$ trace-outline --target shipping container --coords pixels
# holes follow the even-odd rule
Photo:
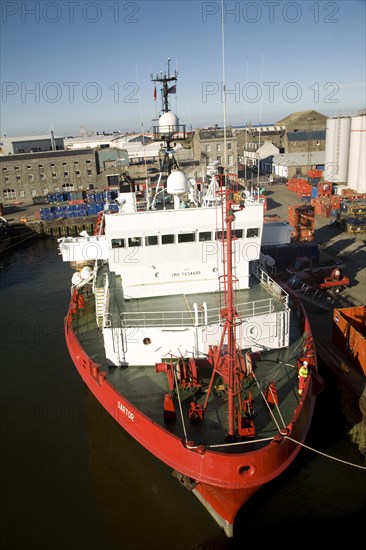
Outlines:
[[[366,376],[366,306],[358,306],[360,307],[342,308],[335,308],[333,314],[333,341],[344,354],[349,357],[358,369]]]

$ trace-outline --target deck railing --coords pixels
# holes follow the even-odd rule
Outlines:
[[[262,269],[259,262],[252,262],[251,270],[253,275],[258,279],[275,298],[279,300],[286,309],[288,309],[288,302],[289,296],[287,292],[273,279],[269,276],[267,272]]]
[[[122,327],[151,327],[155,326],[162,327],[208,326],[215,324],[220,322],[220,309],[217,307],[208,309],[205,305],[199,306],[193,303],[192,310],[174,311],[133,312],[124,312],[120,314]],[[271,313],[275,310],[274,299],[269,298],[265,299],[242,303],[237,304],[236,308],[240,318],[250,318]]]

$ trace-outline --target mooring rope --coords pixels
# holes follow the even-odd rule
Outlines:
[[[297,444],[309,450],[327,458],[341,463],[347,465],[366,470],[366,466],[359,465],[333,456],[313,448],[309,446],[294,439],[287,435],[284,436],[284,437]]]

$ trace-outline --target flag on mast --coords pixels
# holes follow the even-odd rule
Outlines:
[[[156,95],[157,97],[156,90],[156,84],[154,87],[154,101],[156,101]]]
[[[171,86],[168,90],[168,93],[175,94],[176,92],[176,85]]]

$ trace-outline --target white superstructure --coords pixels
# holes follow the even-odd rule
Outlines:
[[[202,292],[214,292],[218,290],[218,276],[222,269],[222,247],[221,210],[219,206],[183,208],[165,210],[137,211],[124,211],[122,206],[122,212],[114,214],[105,213],[105,235],[97,237],[68,238],[60,239],[60,248],[64,261],[82,262],[93,260],[104,260],[108,263],[110,271],[121,277],[121,283],[125,299],[140,298]],[[252,198],[245,201],[245,208],[236,212],[235,233],[235,266],[240,288],[249,288],[249,262],[259,259],[263,228],[263,204]],[[125,204],[132,205],[129,200]]]

